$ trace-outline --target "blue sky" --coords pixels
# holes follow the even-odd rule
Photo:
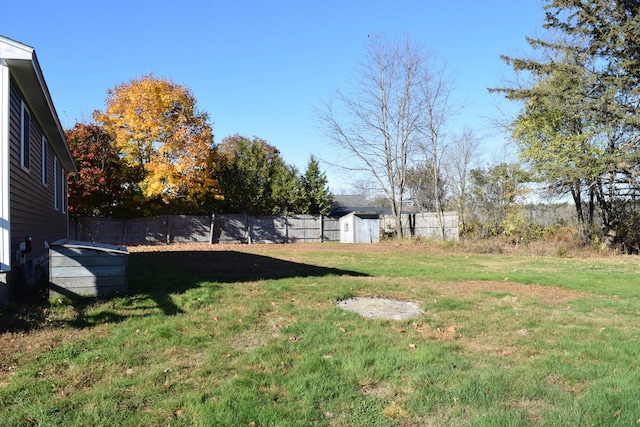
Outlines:
[[[499,55],[526,51],[525,36],[531,36],[540,31],[543,15],[541,0],[462,0],[455,2],[429,0],[359,1],[316,0],[226,1],[185,0],[179,1],[116,0],[106,1],[23,1],[3,4],[0,20],[0,34],[34,47],[63,127],[70,128],[78,121],[90,122],[93,109],[103,109],[107,90],[118,84],[150,72],[191,88],[201,109],[210,115],[216,142],[229,135],[259,136],[278,148],[286,162],[304,170],[311,155],[331,158],[331,149],[315,128],[313,107],[337,88],[346,88],[352,79],[350,74],[364,54],[368,34],[382,33],[396,38],[407,33],[423,42],[429,50],[447,62],[449,71],[455,73],[455,96],[469,105],[456,120],[475,128],[485,154],[499,150],[504,139],[493,135],[485,117],[497,114],[494,109],[495,98],[485,88],[500,85],[500,75],[510,72],[499,59]],[[323,164],[333,190],[338,193],[348,190],[349,181],[340,173]]]

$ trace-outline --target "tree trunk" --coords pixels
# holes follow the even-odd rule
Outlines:
[[[442,204],[441,204],[439,199],[436,199],[436,214],[438,221],[439,230],[442,241],[445,241],[446,239],[445,227],[444,222],[444,212],[442,208]]]
[[[439,231],[442,241],[446,241],[446,237],[443,214],[443,210],[441,200],[442,196],[440,192],[440,175],[438,166],[437,161],[437,157],[434,156],[433,172],[434,174],[434,194],[436,213],[437,218],[439,227]],[[434,145],[433,150],[435,154],[436,148]]]
[[[399,208],[396,202],[392,202],[392,211],[395,221],[395,236],[396,240],[400,240],[403,239],[402,222],[402,211],[401,207]]]
[[[440,193],[438,189],[437,190],[437,186],[440,183],[436,181],[436,188],[435,193],[436,197],[435,201],[436,207],[436,215],[438,220],[439,230],[441,237],[442,241],[446,240],[445,226],[444,223],[444,212],[442,208],[442,204],[440,200]]]
[[[579,182],[576,182],[571,185],[570,189],[573,200],[575,206],[578,223],[578,227],[581,239],[583,244],[587,243],[589,239],[588,234],[584,213],[581,197],[581,190]]]

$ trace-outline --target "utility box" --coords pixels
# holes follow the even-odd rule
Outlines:
[[[49,297],[54,298],[64,296],[70,297],[79,296],[104,296],[127,292],[128,251],[126,247],[89,242],[66,240],[59,240],[50,245],[49,276]]]
[[[340,228],[340,243],[378,243],[380,239],[379,213],[363,212],[352,212],[339,218]]]

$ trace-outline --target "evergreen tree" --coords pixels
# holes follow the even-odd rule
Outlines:
[[[223,139],[217,148],[217,164],[213,172],[214,181],[218,182],[222,196],[218,207],[220,211],[230,213],[247,213],[253,215],[269,215],[293,213],[297,200],[297,171],[283,161],[276,147],[257,137],[252,139],[239,135],[234,135]]]
[[[559,191],[572,195],[585,237],[589,237],[593,209],[597,208],[602,219],[602,236],[609,245],[624,240],[620,233],[633,205],[628,202],[640,196],[640,1],[582,0],[547,0],[544,27],[554,34],[553,40],[527,38],[532,48],[541,55],[534,58],[502,57],[518,73],[530,77],[524,85],[493,89],[505,94],[508,99],[523,103],[521,113],[512,123],[511,129],[523,160],[529,163],[539,179]]]
[[[320,170],[319,162],[312,156],[309,161],[305,173],[301,178],[302,184],[300,190],[302,192],[299,213],[328,215],[330,213],[333,197],[327,185],[328,181],[325,173]]]

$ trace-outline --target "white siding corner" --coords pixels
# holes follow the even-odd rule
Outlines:
[[[10,98],[9,94],[10,78],[8,66],[0,60],[0,272],[10,271],[11,267],[10,232],[10,212],[9,208],[10,192],[9,180],[10,160],[9,147],[10,149],[10,125],[9,121],[10,109]]]

